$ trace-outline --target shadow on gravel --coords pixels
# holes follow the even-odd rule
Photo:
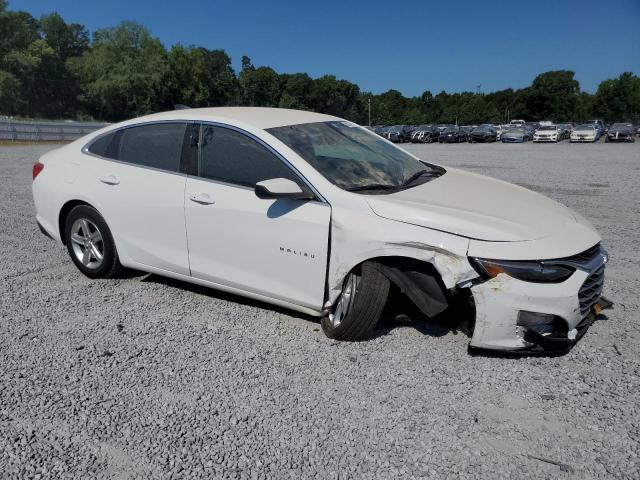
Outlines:
[[[471,336],[475,314],[463,305],[457,305],[432,318],[425,315],[407,297],[396,290],[392,290],[390,300],[385,309],[379,324],[379,328],[374,333],[374,337],[380,337],[385,335],[395,328],[411,327],[425,336],[441,337],[451,333],[455,335],[460,334]]]
[[[197,294],[243,305],[250,306],[273,311],[304,320],[310,321],[319,325],[320,319],[318,318],[268,303],[215,289],[195,284],[153,274],[148,274],[141,279],[142,282],[153,283],[191,292]]]

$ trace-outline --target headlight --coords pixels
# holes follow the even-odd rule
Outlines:
[[[493,260],[477,258],[474,257],[470,259],[472,265],[479,274],[485,278],[493,278],[502,273],[522,281],[538,283],[560,283],[567,279],[575,272],[574,268],[563,265],[547,264],[537,261],[515,261]]]

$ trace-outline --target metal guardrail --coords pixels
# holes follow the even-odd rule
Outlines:
[[[0,140],[9,141],[72,141],[107,125],[107,123],[84,122],[62,121],[31,121],[15,120],[4,118],[0,118]]]

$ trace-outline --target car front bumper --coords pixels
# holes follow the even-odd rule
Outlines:
[[[595,142],[597,138],[593,137],[571,137],[570,140],[570,142]]]
[[[634,142],[635,140],[635,136],[631,135],[617,135],[619,136],[613,135],[607,135],[607,140],[610,142]]]
[[[534,136],[533,139],[533,141],[537,143],[542,142],[552,142],[554,143],[558,141],[558,137],[538,137]]]
[[[607,258],[605,252],[599,262],[592,263],[589,272],[578,268],[571,277],[562,283],[535,283],[518,280],[505,274],[501,274],[485,282],[475,285],[471,289],[475,305],[476,315],[475,325],[470,347],[480,349],[507,351],[515,353],[531,353],[566,352],[580,339],[595,318],[594,310],[599,308],[604,280],[604,267]],[[528,325],[524,318],[546,319],[546,325]]]

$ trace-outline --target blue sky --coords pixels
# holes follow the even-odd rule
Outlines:
[[[512,87],[528,86],[536,74],[553,69],[574,70],[583,90],[594,92],[600,81],[630,71],[640,75],[640,0],[582,0],[432,1],[353,1],[343,0],[299,1],[113,0],[9,0],[10,10],[25,10],[36,16],[56,10],[69,22],[82,23],[91,31],[116,24],[123,20],[133,20],[143,24],[167,46],[177,43],[224,50],[232,57],[234,68],[239,69],[241,56],[247,54],[256,66],[268,65],[280,73],[306,72],[314,77],[329,74],[357,83],[361,89],[378,93],[394,88],[406,95],[418,95],[425,91],[475,91],[478,84],[483,92]]]

